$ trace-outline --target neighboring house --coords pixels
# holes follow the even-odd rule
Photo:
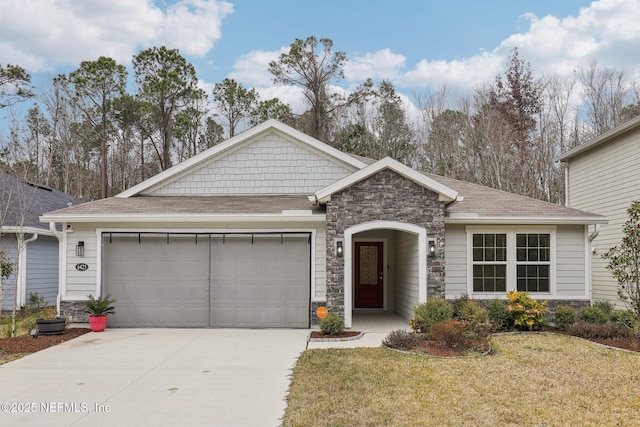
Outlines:
[[[44,297],[48,304],[56,306],[59,286],[59,242],[55,235],[61,231],[60,224],[57,230],[51,230],[48,225],[41,223],[38,218],[46,212],[82,203],[82,201],[59,191],[35,184],[11,175],[0,173],[0,250],[7,254],[14,265],[14,273],[3,283],[1,309],[6,310],[13,309],[15,300],[18,308],[24,306],[31,293]]]
[[[623,235],[622,228],[628,216],[626,211],[633,201],[640,200],[640,118],[636,118],[601,135],[577,147],[557,158],[566,165],[566,206],[586,210],[608,217],[609,223],[592,229],[593,239],[591,243],[592,251],[591,257],[592,271],[593,300],[607,300],[622,307],[622,302],[617,295],[617,282],[606,268],[608,261],[602,258],[603,254],[613,247],[621,244]]]
[[[82,302],[88,294],[111,294],[116,300],[116,314],[109,317],[110,326],[220,327],[307,327],[317,322],[316,311],[322,305],[344,317],[347,326],[351,325],[353,311],[379,312],[392,311],[408,319],[415,305],[435,297],[457,298],[466,293],[477,299],[505,298],[506,290],[515,289],[530,291],[534,297],[576,305],[590,304],[588,225],[606,221],[596,215],[439,176],[421,173],[388,157],[378,161],[348,155],[272,119],[195,156],[114,197],[45,214],[40,221],[63,224],[63,269],[61,279],[61,312],[82,320]]]

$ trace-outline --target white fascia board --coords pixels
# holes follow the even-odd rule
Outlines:
[[[160,214],[131,214],[109,215],[71,215],[57,216],[54,218],[45,216],[41,217],[41,221],[45,221],[85,223],[95,223],[104,222],[113,223],[136,222],[154,223],[163,222],[187,222],[191,223],[196,222],[312,222],[321,223],[326,222],[326,215],[322,214],[291,214],[287,212],[275,214],[187,214],[182,215]]]
[[[450,188],[395,160],[389,157],[386,157],[320,190],[315,194],[318,202],[323,203],[331,199],[331,195],[367,178],[384,169],[390,169],[426,188],[438,193],[440,201],[448,202],[456,200],[458,193]]]
[[[445,217],[445,224],[474,224],[527,225],[552,225],[591,224],[604,224],[609,223],[607,219],[600,217],[484,217],[478,216],[474,217],[470,216],[466,217],[461,216],[457,217]]]
[[[7,233],[16,234],[20,233],[35,234],[50,236],[54,236],[54,234],[47,228],[26,227],[12,226],[2,226],[0,229],[0,233]]]
[[[179,175],[183,172],[198,165],[214,159],[224,152],[253,138],[258,135],[271,129],[277,130],[312,147],[357,169],[361,169],[366,167],[366,163],[356,159],[320,141],[294,129],[274,119],[270,119],[239,134],[172,167],[116,195],[115,197],[127,198],[138,194],[170,179]]]
[[[595,138],[580,145],[558,156],[553,159],[554,162],[563,162],[567,161],[571,158],[603,143],[635,128],[640,125],[640,117],[637,117],[596,137]]]

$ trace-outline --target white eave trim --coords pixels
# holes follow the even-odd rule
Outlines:
[[[622,134],[631,130],[640,125],[640,117],[637,117],[600,135],[595,138],[580,145],[552,159],[556,162],[563,162],[567,161],[571,158]]]
[[[545,225],[598,224],[604,224],[609,223],[607,219],[600,217],[515,217],[493,216],[484,216],[463,215],[459,214],[454,217],[445,217],[445,224],[489,224],[512,225]]]
[[[300,211],[283,211],[282,213],[264,214],[142,214],[94,215],[90,216],[86,215],[42,216],[40,221],[47,222],[52,221],[59,222],[94,223],[116,223],[139,222],[151,223],[172,222],[180,223],[181,222],[237,222],[322,222],[326,221],[326,214],[312,214]]]
[[[450,188],[395,160],[389,157],[386,157],[364,168],[359,170],[348,176],[322,189],[315,193],[316,199],[319,203],[325,203],[331,199],[331,195],[355,184],[375,174],[384,169],[390,169],[426,188],[439,194],[440,201],[449,202],[456,200],[458,193]]]
[[[36,234],[50,236],[55,236],[48,228],[39,228],[27,226],[22,227],[18,226],[2,226],[0,229],[0,233],[7,233],[16,234],[21,233],[32,234]]]
[[[367,166],[365,163],[284,124],[274,119],[271,119],[261,124],[253,127],[231,138],[226,141],[200,153],[116,195],[115,197],[126,198],[139,194],[173,178],[187,170],[198,165],[214,159],[217,156],[235,146],[271,129],[276,130],[290,137],[300,141],[327,155],[345,163],[356,169],[361,169]]]

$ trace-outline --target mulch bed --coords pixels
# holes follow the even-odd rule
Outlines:
[[[36,338],[29,336],[21,336],[17,337],[0,339],[0,357],[4,355],[12,355],[26,353],[33,353],[80,336],[91,331],[87,328],[66,328],[63,334],[46,336],[41,335]]]

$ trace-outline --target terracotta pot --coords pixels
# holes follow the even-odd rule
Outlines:
[[[107,315],[101,316],[95,316],[90,315],[88,318],[91,330],[94,332],[103,332],[106,327],[107,320],[108,316]]]

